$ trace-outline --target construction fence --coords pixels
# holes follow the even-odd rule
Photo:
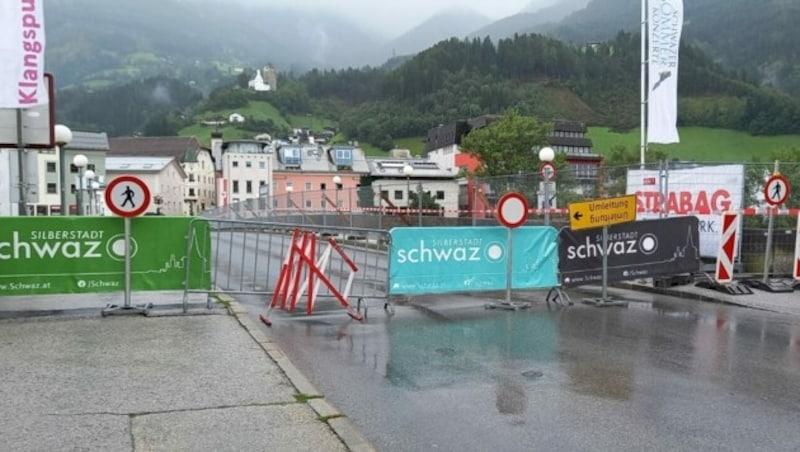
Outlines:
[[[558,169],[553,180],[548,182],[537,171],[512,175],[455,179],[444,184],[440,181],[412,180],[400,177],[396,180],[350,189],[285,192],[274,196],[248,200],[206,212],[203,217],[209,218],[289,224],[312,228],[344,228],[384,231],[397,227],[497,226],[494,207],[504,193],[515,192],[525,195],[530,207],[528,225],[548,224],[558,228],[569,226],[568,205],[573,202],[629,194],[637,194],[637,218],[641,220],[681,216],[696,216],[699,220],[702,259],[708,261],[715,259],[720,228],[720,214],[733,210],[743,215],[740,245],[737,260],[737,272],[762,274],[767,259],[765,251],[768,242],[772,246],[769,273],[788,274],[792,271],[798,210],[800,206],[800,162],[743,163],[685,162],[670,161],[644,165],[601,167],[578,165]],[[769,204],[766,182],[778,172],[788,183],[785,199],[777,207]]]

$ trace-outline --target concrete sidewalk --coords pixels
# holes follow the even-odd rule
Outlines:
[[[180,306],[180,294],[150,296],[160,300],[152,316],[134,315],[101,317],[102,297],[83,296],[78,309],[69,311],[70,315],[0,319],[0,399],[4,408],[0,412],[0,449],[19,451],[98,450],[107,451],[243,451],[267,450],[290,451],[371,451],[374,447],[302,376],[235,301],[225,310],[194,309],[189,315],[178,315],[166,308]],[[49,314],[58,299],[17,297],[0,299],[7,318],[15,306]],[[60,301],[74,307],[71,297],[60,296]]]

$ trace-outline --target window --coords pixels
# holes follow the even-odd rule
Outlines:
[[[388,199],[388,190],[381,190],[380,194],[382,199]]]
[[[246,183],[246,189],[245,189],[247,194],[251,194],[252,192],[253,185],[251,180],[247,180]]]
[[[55,183],[48,183],[47,186],[47,193],[50,194],[55,194],[57,191],[57,187]]]
[[[292,188],[293,188],[293,183],[288,181],[286,183],[286,187],[287,189]]]
[[[233,161],[231,162],[232,166],[232,167],[237,168],[239,167],[239,162],[237,161]]]
[[[395,190],[394,193],[394,199],[396,200],[400,200],[404,199],[403,196],[403,191],[401,190]]]
[[[436,191],[436,199],[439,200],[444,200],[445,198],[445,192],[443,191]]]
[[[248,160],[248,161],[245,162],[246,169],[247,168],[252,168],[252,162]]]
[[[266,162],[262,161],[257,162],[259,163],[259,169],[265,169],[266,165]]]
[[[46,165],[46,171],[49,173],[55,173],[56,171],[56,163],[54,162],[47,162]]]
[[[321,183],[320,186],[320,190],[326,190],[327,186],[326,187],[326,183]]]
[[[306,200],[305,202],[305,206],[306,208],[310,208],[312,207],[312,203],[311,200]]]
[[[234,180],[233,182],[232,180],[232,193],[237,194],[239,193],[239,182],[238,180]]]
[[[191,182],[195,182],[195,175],[193,174],[189,174],[188,177],[188,181]]]
[[[189,188],[189,196],[195,196],[195,189],[193,188]]]
[[[308,182],[306,182],[305,185],[305,189],[306,191],[310,191],[312,188],[312,183]]]

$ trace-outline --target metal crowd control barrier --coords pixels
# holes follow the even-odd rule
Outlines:
[[[369,301],[382,301],[385,307],[388,303],[389,260],[387,256],[391,238],[388,231],[334,226],[328,227],[231,219],[197,219],[209,223],[211,239],[211,249],[201,255],[211,259],[211,284],[209,290],[184,289],[184,311],[186,311],[189,294],[198,293],[207,293],[209,307],[213,293],[220,292],[231,294],[263,296],[267,306],[278,285],[282,267],[291,248],[293,233],[300,227],[300,231],[314,233],[320,240],[316,241],[316,255],[320,255],[328,242],[327,238],[334,238],[350,260],[359,268],[351,278],[346,260],[336,253],[329,258],[327,275],[333,285],[339,286],[347,284],[350,277],[349,297],[360,305]],[[192,234],[193,228],[189,227],[187,238],[187,250],[193,239]],[[189,263],[200,256],[187,251]],[[186,265],[187,272],[193,265]]]

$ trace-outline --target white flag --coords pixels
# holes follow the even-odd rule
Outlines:
[[[683,21],[683,0],[648,0],[648,88],[647,143],[675,143],[680,142],[677,127],[677,93],[679,50]]]
[[[1,0],[0,5],[0,108],[27,108],[49,103],[48,93],[44,77],[45,39],[44,14],[43,15],[44,0]]]

